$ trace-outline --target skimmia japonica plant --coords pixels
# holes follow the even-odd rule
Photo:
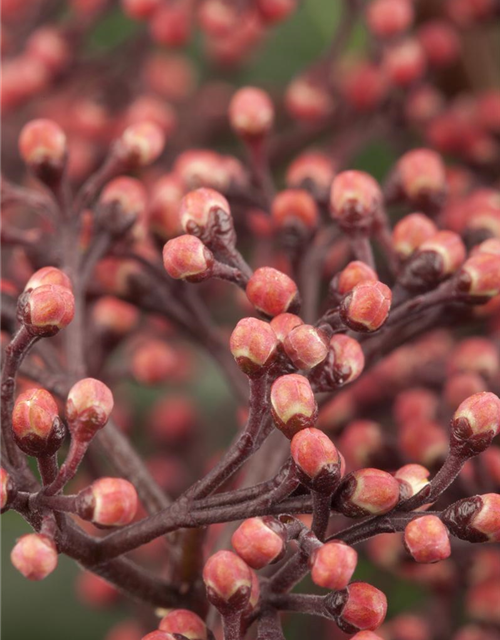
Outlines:
[[[329,48],[285,87],[239,86],[217,80],[198,81],[191,58],[175,50],[201,34],[204,56],[224,69],[243,64],[276,25],[305,10],[307,0],[123,0],[118,10],[109,0],[4,0],[3,110],[4,128],[2,331],[2,438],[1,507],[25,520],[25,532],[10,552],[13,565],[27,580],[41,580],[56,571],[60,553],[74,559],[83,570],[77,592],[90,607],[128,598],[130,617],[111,630],[106,640],[274,640],[297,637],[288,621],[304,613],[318,638],[373,640],[492,640],[500,638],[500,483],[500,304],[500,107],[498,37],[499,0],[344,0]],[[109,11],[123,11],[137,30],[103,60],[86,50],[86,37]],[[406,579],[424,587],[426,602],[385,620],[389,603],[382,587]],[[356,158],[376,138],[394,158],[391,169],[378,179],[360,169]],[[207,409],[218,370],[231,398],[216,394],[219,410]],[[366,30],[365,49],[348,49],[353,29]]]

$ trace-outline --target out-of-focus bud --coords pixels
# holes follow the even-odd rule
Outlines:
[[[38,119],[28,122],[23,128],[19,137],[19,151],[24,161],[37,177],[44,182],[50,183],[59,180],[66,164],[67,152],[67,141],[65,133],[55,122],[45,119]]]
[[[175,279],[182,279],[191,282],[200,282],[210,277],[213,270],[214,258],[212,252],[196,236],[188,235],[182,235],[167,242],[163,249],[163,262],[165,269],[170,276]]]
[[[183,196],[183,190],[181,182],[174,174],[167,174],[158,180],[152,187],[149,208],[149,222],[151,230],[164,241],[180,234],[182,230],[180,219],[179,207]]]
[[[490,392],[482,392],[473,395],[462,402],[456,411],[451,422],[451,447],[461,450],[466,454],[476,454],[487,448],[493,439],[500,431],[500,399],[494,394]]]
[[[11,553],[11,561],[15,568],[26,578],[30,580],[37,581],[44,579],[54,571],[57,565],[58,558],[56,548],[52,539],[44,534],[32,533],[23,536],[18,540]]]
[[[451,551],[448,532],[446,527],[437,516],[427,515],[412,520],[405,528],[404,537],[405,546],[416,562],[423,563],[433,563],[446,559],[451,555]]]
[[[75,586],[76,594],[80,602],[86,606],[97,610],[101,609],[105,609],[115,604],[119,598],[119,592],[115,586],[100,576],[90,571],[82,571],[77,577]]]
[[[278,343],[275,333],[271,325],[255,318],[245,318],[239,321],[231,335],[230,340],[230,350],[238,365],[244,373],[250,376],[258,376],[263,374],[274,360]]]
[[[285,94],[285,107],[292,118],[300,121],[314,123],[323,120],[329,116],[334,112],[336,104],[331,93],[326,86],[324,82],[319,82],[309,74],[309,76],[304,74],[294,78],[287,88]]]
[[[410,487],[411,491],[410,497],[418,493],[431,482],[429,480],[430,471],[425,467],[418,464],[407,464],[400,468],[395,474],[395,478],[399,481],[405,482]]]
[[[457,373],[449,377],[446,381],[444,388],[444,396],[449,407],[452,408],[456,407],[470,396],[487,390],[487,384],[483,377],[473,372],[467,372],[463,373]]]
[[[17,488],[13,479],[10,475],[4,468],[0,468],[0,512],[2,513],[9,508],[17,493]]]
[[[274,24],[285,20],[291,13],[295,11],[297,4],[297,0],[257,0],[256,4],[259,14],[266,23],[267,24]]]
[[[395,226],[393,230],[392,241],[394,249],[401,259],[406,259],[412,255],[427,240],[436,234],[438,230],[433,221],[422,213],[414,213],[406,216],[399,221]]]
[[[331,590],[338,590],[346,588],[356,568],[358,556],[356,551],[351,547],[340,541],[333,541],[325,544],[314,551],[310,556],[311,578],[316,585],[327,588]]]
[[[449,442],[446,434],[439,424],[431,420],[419,419],[414,419],[402,424],[398,434],[398,443],[401,450],[406,457],[426,466],[431,466],[445,458],[449,448]]]
[[[286,312],[289,310],[294,311],[299,304],[299,296],[297,287],[294,281],[285,274],[271,267],[261,267],[254,272],[247,285],[246,292],[248,298],[255,308],[261,311],[265,314],[273,317]]]
[[[76,383],[69,392],[66,404],[66,413],[69,428],[73,437],[80,442],[88,442],[93,438],[96,432],[105,426],[113,409],[114,402],[112,392],[104,383],[92,378],[85,378]]]
[[[452,352],[448,365],[448,370],[451,374],[458,373],[473,373],[481,375],[486,379],[493,379],[498,374],[500,367],[500,360],[497,347],[493,341],[486,338],[478,337],[473,337],[462,340]]]
[[[454,536],[473,543],[484,542],[500,542],[500,494],[491,493],[482,495],[478,495],[463,499],[450,505],[442,514],[443,521]]]
[[[161,4],[161,0],[121,0],[121,4],[124,12],[131,18],[137,20],[146,20],[150,19]]]
[[[310,488],[321,493],[330,493],[340,479],[340,469],[341,463],[339,453],[330,438],[321,431],[315,428],[305,428],[296,433],[291,442],[291,455],[303,483]]]
[[[402,33],[411,25],[414,15],[412,3],[408,0],[374,0],[367,6],[366,16],[369,29],[376,36],[380,38],[389,38]]]
[[[92,310],[92,317],[97,328],[102,332],[108,335],[125,336],[134,329],[137,325],[139,317],[139,311],[135,306],[112,296],[103,296],[97,301]]]
[[[309,233],[317,227],[319,215],[316,202],[312,196],[306,191],[302,189],[289,189],[280,192],[273,200],[271,212],[272,217],[275,227],[279,230],[293,230],[299,233],[304,232]]]
[[[322,194],[326,194],[329,189],[334,176],[334,169],[331,158],[329,156],[318,151],[309,151],[301,154],[291,163],[287,170],[286,179],[287,187],[309,189],[315,193]]]
[[[104,640],[142,640],[143,636],[143,630],[141,625],[133,619],[128,619],[114,625],[106,635]]]
[[[482,622],[492,624],[496,627],[500,622],[500,610],[498,606],[500,599],[500,579],[491,579],[472,587],[468,592],[466,598],[466,609],[467,615]],[[486,636],[486,638],[480,638],[480,640],[495,640],[495,636],[490,637]]]
[[[335,334],[330,341],[330,348],[333,354],[333,361],[332,374],[337,385],[341,385],[349,383],[359,377],[363,370],[365,362],[364,355],[360,343],[345,334]]]
[[[375,633],[371,631],[361,631],[352,636],[351,640],[383,640],[382,636],[380,636]]]
[[[452,25],[443,20],[428,20],[418,29],[418,38],[424,50],[428,62],[431,67],[438,68],[444,68],[455,62],[460,54],[461,42],[459,35]]]
[[[57,404],[51,394],[43,389],[30,389],[19,395],[15,403],[12,418],[12,429],[16,443],[23,452],[33,456],[49,456],[55,453],[60,447],[64,438],[65,430],[63,423],[59,419]]]
[[[329,289],[333,292],[338,292],[341,296],[351,292],[359,284],[369,281],[377,281],[378,277],[375,271],[365,263],[360,261],[352,261],[333,279]]]
[[[350,473],[342,480],[341,485],[334,498],[334,506],[348,517],[356,517],[370,515],[376,515],[386,513],[396,506],[400,498],[400,486],[398,482],[392,475],[379,469],[365,468]]]
[[[310,369],[318,365],[326,358],[328,351],[328,340],[326,335],[319,329],[317,329],[311,325],[301,324],[289,332],[283,343],[284,349],[287,355],[293,364],[297,369]]]
[[[141,166],[148,165],[155,161],[162,153],[165,143],[165,135],[161,127],[151,121],[143,121],[129,126],[123,133],[117,142],[119,155],[127,162]]]
[[[396,173],[399,184],[406,199],[415,204],[426,203],[442,203],[446,190],[446,179],[445,168],[441,158],[436,152],[429,149],[414,149],[404,154],[399,160],[396,167]]]
[[[251,594],[252,578],[251,571],[245,562],[233,552],[222,550],[211,556],[206,563],[203,570],[203,580],[205,584],[208,598],[213,605],[222,613],[244,607],[248,602]]]
[[[411,421],[422,420],[420,421],[435,420],[439,405],[439,397],[433,392],[425,388],[414,387],[400,392],[395,399],[393,410],[395,419],[398,425],[402,426]]]
[[[27,292],[44,285],[56,285],[64,287],[70,290],[72,289],[71,281],[67,275],[56,267],[47,266],[49,267],[44,267],[36,271],[29,279],[25,286],[24,291]]]
[[[124,479],[104,477],[97,480],[79,493],[76,500],[77,512],[79,516],[96,524],[104,526],[121,526],[131,523],[136,514],[138,503],[137,492],[131,483]]]
[[[302,429],[314,426],[317,416],[317,406],[311,386],[307,378],[298,374],[289,374],[277,378],[271,388],[271,410],[276,426],[284,435],[290,439]]]
[[[381,426],[379,423],[369,420],[356,420],[347,425],[342,433],[339,442],[339,447],[346,459],[349,470],[359,469],[372,462],[374,457],[380,452],[383,446],[383,435]]]
[[[172,634],[160,630],[156,630],[154,631],[149,633],[142,638],[142,640],[176,640],[175,636]]]
[[[26,298],[22,300],[20,312],[23,323],[30,334],[37,336],[51,337],[70,324],[74,316],[75,306],[73,293],[65,286],[46,284],[32,290]]]
[[[148,426],[150,431],[157,441],[170,445],[174,445],[185,442],[193,433],[198,417],[193,402],[189,397],[185,397],[177,393],[174,395],[160,398],[153,406],[148,422]]]
[[[363,282],[355,286],[352,291],[343,298],[340,309],[341,318],[347,326],[354,331],[367,332],[375,331],[383,325],[389,314],[392,298],[392,293],[388,286],[379,281],[374,280]]]
[[[189,640],[207,640],[207,631],[206,626],[202,619],[195,613],[185,609],[173,609],[166,614],[159,623],[159,630],[171,634],[179,634],[186,637]]]
[[[341,591],[334,592],[328,596],[326,606],[336,619],[336,623],[343,632],[351,634],[361,630],[373,630],[379,627],[384,621],[387,610],[387,600],[385,594],[368,583],[360,582],[354,582]]]
[[[457,288],[461,295],[466,298],[469,302],[481,303],[485,302],[500,293],[500,255],[481,253],[467,259],[461,268],[457,275]]]
[[[380,106],[386,97],[388,89],[388,84],[385,75],[379,65],[366,60],[348,61],[345,67],[340,69],[340,90],[344,98],[348,105],[361,112],[373,112],[376,108]]]
[[[355,230],[370,230],[375,216],[380,209],[382,202],[382,194],[378,183],[367,173],[352,170],[339,173],[334,179],[331,187],[330,198],[330,209],[333,217],[347,232]]]
[[[297,315],[289,313],[282,313],[273,318],[270,323],[279,342],[283,343],[290,332],[297,327],[303,324],[302,319]]]
[[[422,46],[416,38],[408,37],[388,46],[385,50],[382,63],[382,67],[392,85],[399,87],[408,87],[423,76],[426,68],[426,63],[425,54]]]
[[[268,94],[260,89],[252,87],[242,87],[233,97],[229,106],[229,119],[232,128],[239,137],[246,139],[259,138],[267,134],[273,125],[274,119],[274,107]]]
[[[231,541],[236,552],[248,565],[254,569],[259,569],[279,560],[284,554],[286,547],[286,532],[282,524],[274,518],[270,517],[254,517],[244,521],[233,534]]]
[[[179,359],[175,351],[166,343],[163,340],[151,339],[139,345],[132,356],[131,369],[134,376],[141,384],[151,385],[158,384],[164,381],[174,374],[179,364]]]
[[[140,181],[126,176],[121,176],[109,182],[103,190],[99,199],[100,205],[97,222],[112,233],[119,234],[124,233],[134,224],[134,233],[140,237],[140,226],[142,226],[142,238],[145,234],[144,228],[147,203],[146,190]]]

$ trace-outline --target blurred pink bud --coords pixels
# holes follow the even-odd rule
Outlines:
[[[23,536],[18,540],[11,553],[11,561],[15,568],[26,578],[30,580],[37,581],[44,579],[54,571],[57,565],[58,559],[57,551],[54,543],[52,539],[45,535],[36,533],[32,533]]]

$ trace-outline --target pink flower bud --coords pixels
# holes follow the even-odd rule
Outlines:
[[[415,422],[417,420],[424,421],[435,420],[439,405],[439,397],[433,392],[425,388],[414,387],[400,392],[396,397],[393,410],[395,419],[398,425],[402,426],[411,421]]]
[[[0,468],[0,512],[4,513],[4,510],[7,510],[15,497],[17,493],[17,488],[13,479],[10,475],[4,468]]]
[[[287,88],[285,95],[285,106],[290,115],[295,119],[300,121],[314,123],[325,119],[334,112],[336,104],[334,100],[324,83],[320,82],[311,75],[301,75],[293,79]]]
[[[245,562],[237,555],[229,551],[222,550],[211,556],[206,563],[203,570],[203,580],[205,584],[208,598],[212,604],[222,612],[229,609],[242,608],[248,603],[251,594],[252,580],[251,571]]]
[[[356,568],[358,556],[357,552],[351,547],[340,541],[332,541],[321,546],[312,553],[310,558],[311,574],[311,578],[316,585],[327,588],[334,591],[346,588]]]
[[[490,443],[492,438],[500,432],[500,399],[494,394],[490,392],[481,392],[470,397],[460,404],[454,415],[451,423],[452,441],[452,446],[467,446],[476,452],[483,451]]]
[[[297,0],[257,0],[257,7],[260,15],[267,24],[274,24],[284,20],[293,12],[294,12],[297,6]]]
[[[70,431],[76,440],[86,442],[92,439],[97,431],[106,425],[114,405],[113,396],[110,390],[104,383],[92,378],[85,378],[76,383],[69,392],[66,404],[66,414]]]
[[[500,619],[500,611],[498,605],[500,598],[500,580],[497,578],[488,580],[472,587],[467,593],[465,606],[467,615],[479,621],[492,624],[498,626]],[[495,635],[492,636],[480,637],[479,640],[496,640]],[[477,640],[476,637],[471,640]]]
[[[182,235],[167,242],[163,249],[163,261],[165,269],[170,276],[175,279],[182,279],[192,282],[200,282],[210,277],[213,269],[214,259],[212,252],[196,236],[186,235]]]
[[[143,632],[142,625],[132,619],[128,619],[114,625],[104,638],[104,640],[142,640],[143,636]]]
[[[328,351],[328,340],[326,334],[311,325],[302,324],[291,330],[286,337],[283,343],[284,349],[287,355],[293,364],[297,369],[310,369],[318,365],[326,358]]]
[[[343,298],[341,306],[341,316],[346,325],[353,330],[363,332],[368,332],[375,331],[383,325],[387,318],[390,310],[392,298],[392,292],[384,283],[372,280],[360,283],[348,294]]]
[[[445,230],[438,232],[433,236],[423,242],[406,265],[406,269],[401,278],[403,285],[412,288],[418,288],[423,285],[434,284],[447,277],[458,270],[465,258],[466,252],[463,242],[459,235],[453,232]]]
[[[446,179],[445,168],[441,158],[436,152],[428,149],[414,149],[404,154],[398,161],[396,171],[403,192],[406,198],[413,202],[440,202],[444,195],[446,188]]]
[[[151,339],[146,342],[140,344],[133,354],[131,369],[134,376],[141,384],[152,385],[160,383],[173,376],[179,364],[179,359],[173,349],[162,340]]]
[[[482,302],[494,297],[500,293],[500,255],[486,254],[478,254],[467,259],[461,268],[457,275],[457,288],[461,294],[465,296],[468,300]]]
[[[449,448],[448,438],[445,432],[439,424],[431,420],[415,418],[401,425],[398,436],[398,443],[401,450],[408,459],[416,461],[426,466],[431,466],[445,457]]]
[[[359,284],[369,281],[377,281],[378,277],[375,271],[365,263],[360,261],[352,261],[343,269],[333,281],[335,291],[342,295],[349,293]]]
[[[63,131],[55,122],[45,119],[39,119],[28,122],[23,128],[19,137],[19,151],[24,161],[40,179],[44,180],[60,177],[66,160],[67,152],[67,139]]]
[[[347,230],[358,229],[370,229],[375,215],[380,209],[382,201],[382,195],[379,185],[371,176],[364,172],[351,170],[340,173],[334,178],[331,188],[330,197],[330,207],[333,218],[338,221],[341,226]]]
[[[272,319],[270,323],[279,342],[283,343],[290,332],[297,327],[303,324],[302,319],[297,315],[289,313],[284,313],[276,316]]]
[[[66,287],[52,284],[47,284],[33,289],[22,303],[21,314],[23,323],[32,335],[43,336],[53,336],[60,330],[69,325],[74,316],[74,297],[72,291]]]
[[[131,225],[135,225],[135,232],[137,236],[141,237],[136,229],[141,225],[145,227],[145,218],[147,203],[147,193],[142,183],[138,180],[125,176],[121,176],[110,181],[102,191],[99,199],[100,207],[100,214],[98,221],[108,228],[109,230],[117,233],[121,233],[128,229]]]
[[[38,456],[46,456],[51,455],[57,451],[61,445],[65,432],[64,426],[59,419],[57,404],[51,394],[43,389],[31,389],[19,395],[15,403],[12,418],[12,427],[15,440],[20,449],[29,455]]]
[[[71,281],[65,273],[55,267],[47,266],[49,267],[44,267],[36,271],[29,279],[25,286],[24,291],[29,291],[44,285],[56,285],[64,287],[70,290],[72,289]]]
[[[314,425],[317,417],[317,405],[309,381],[305,377],[298,374],[289,374],[277,378],[271,388],[271,410],[276,426],[284,435],[290,439],[300,430]]]
[[[429,65],[435,68],[441,68],[446,67],[455,62],[460,54],[461,44],[461,40],[457,31],[445,20],[427,20],[418,31],[418,38],[424,50]]]
[[[407,37],[409,38],[399,40],[386,48],[382,62],[382,68],[392,85],[399,87],[407,87],[422,77],[425,72],[426,66],[426,61],[424,51],[422,46],[416,38]]]
[[[107,334],[113,334],[119,336],[125,336],[137,326],[139,318],[139,310],[133,305],[111,296],[103,296],[97,301],[92,310],[92,318],[97,328],[101,331]]]
[[[259,569],[279,560],[283,556],[286,546],[286,537],[284,528],[277,520],[271,517],[254,517],[243,521],[243,522],[234,533],[231,540],[233,546],[236,552],[248,565],[254,569]]]
[[[84,571],[78,574],[75,586],[78,600],[87,607],[95,609],[105,609],[115,604],[119,598],[119,592],[115,586],[100,576],[90,571]]]
[[[444,387],[444,396],[449,407],[455,408],[470,396],[487,390],[487,384],[482,376],[472,372],[467,372],[463,373],[457,373],[448,378]]]
[[[251,576],[252,583],[249,601],[248,600],[247,610],[253,611],[256,607],[259,602],[260,598],[260,584],[258,576],[253,569],[249,569]]]
[[[275,316],[281,314],[298,305],[299,299],[298,289],[294,281],[282,272],[270,267],[261,267],[254,272],[247,285],[246,290],[247,297],[254,307],[269,316]]]
[[[175,174],[167,174],[158,180],[152,187],[149,208],[149,221],[151,230],[162,239],[165,240],[178,235],[182,231],[179,208],[184,193],[181,181]]]
[[[471,520],[470,527],[484,535],[489,542],[500,542],[500,494],[490,493],[481,495],[481,507],[476,511]]]
[[[161,4],[161,0],[121,0],[121,3],[124,13],[133,19],[138,20],[150,19]]]
[[[328,598],[328,608],[336,618],[337,625],[346,633],[354,633],[361,630],[373,630],[379,627],[384,621],[387,610],[387,600],[385,594],[368,583],[360,582],[354,582],[343,590],[332,593]]]
[[[288,167],[286,178],[286,183],[289,188],[306,188],[311,187],[320,192],[326,193],[332,182],[334,175],[334,169],[331,158],[326,154],[315,151],[301,153]]]
[[[413,520],[405,527],[404,538],[405,546],[416,562],[423,563],[433,563],[446,559],[451,555],[451,551],[448,532],[446,527],[437,516],[427,515]]]
[[[229,108],[229,118],[231,126],[237,135],[243,138],[256,138],[264,136],[272,128],[274,120],[274,107],[267,93],[258,88],[250,87],[244,87],[236,92],[231,101]]]
[[[202,619],[195,613],[185,609],[173,609],[166,614],[162,619],[159,625],[159,630],[171,634],[179,634],[184,636],[190,640],[206,640],[207,636],[207,631],[206,626]]]
[[[216,191],[208,188],[200,188],[185,195],[180,204],[179,213],[182,227],[186,233],[194,233],[199,236],[198,229],[202,232],[213,223],[214,218],[217,211],[222,211],[226,218],[230,218],[230,208],[226,198]]]
[[[450,373],[464,372],[481,374],[485,379],[493,379],[500,369],[500,360],[498,350],[494,342],[490,339],[479,337],[473,337],[462,340],[452,352],[448,365],[448,369]]]
[[[304,428],[293,436],[291,443],[291,456],[305,484],[317,491],[324,492],[330,492],[340,479],[340,459],[339,454],[335,446],[328,436],[316,428]]]
[[[309,231],[314,229],[318,226],[319,215],[315,199],[307,191],[300,189],[288,189],[277,194],[273,201],[272,206],[271,213],[274,224],[278,230],[293,228],[297,230],[305,230]]]
[[[414,213],[406,216],[399,221],[393,229],[392,242],[395,250],[401,259],[405,259],[409,257],[427,240],[436,234],[438,230],[434,222],[422,213]]]
[[[408,0],[374,0],[368,5],[366,17],[369,29],[376,36],[380,38],[388,38],[399,34],[406,30],[411,25],[414,15],[412,3]]]
[[[386,513],[396,506],[400,498],[400,486],[398,482],[392,475],[379,469],[365,468],[350,473],[343,479],[339,490],[335,496],[334,503],[336,508],[349,517],[356,517],[368,515],[377,515]]]
[[[154,631],[149,633],[141,639],[144,640],[176,640],[175,636],[172,634],[163,631],[157,630]]]
[[[426,486],[430,483],[429,479],[430,471],[425,467],[418,464],[407,464],[400,468],[395,474],[395,478],[399,481],[406,482],[411,489],[411,493],[410,497],[417,494]]]
[[[379,107],[387,95],[388,89],[388,84],[384,74],[378,64],[364,60],[349,61],[341,68],[340,83],[340,89],[344,98],[348,105],[361,112],[369,113]]]
[[[356,420],[347,425],[342,434],[339,441],[339,446],[345,458],[350,470],[362,468],[374,459],[381,450],[383,446],[383,437],[381,425],[376,422],[369,420]]]
[[[257,376],[263,373],[268,368],[275,358],[278,341],[271,325],[255,318],[245,318],[239,321],[231,335],[230,340],[230,350],[238,365],[244,373],[250,376]]]
[[[491,238],[484,241],[472,249],[471,255],[483,254],[487,254],[500,255],[500,239],[495,238]]]
[[[143,121],[129,126],[123,133],[118,142],[121,155],[128,161],[141,166],[145,166],[150,164],[156,160],[162,153],[165,143],[165,134],[158,125],[151,121]]]
[[[330,341],[330,348],[334,354],[333,374],[337,384],[341,385],[349,383],[359,377],[363,370],[365,362],[363,351],[359,343],[352,338],[344,334],[335,334]]]
[[[133,520],[137,512],[138,502],[137,492],[131,483],[123,479],[105,477],[97,480],[77,495],[77,511],[79,516],[86,520],[90,520],[98,525],[107,526],[120,526],[128,524]]]
[[[52,539],[45,535],[36,533],[32,533],[23,536],[18,540],[11,553],[11,561],[15,568],[26,578],[30,580],[36,581],[44,579],[54,571],[57,565],[58,559],[57,551],[54,543]]]

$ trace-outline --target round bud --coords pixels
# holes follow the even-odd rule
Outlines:
[[[436,234],[438,230],[434,222],[422,213],[414,213],[406,216],[399,221],[395,226],[393,230],[392,239],[393,248],[401,259],[405,259],[409,257],[427,240]]]
[[[229,118],[231,126],[237,135],[243,138],[258,138],[264,136],[272,127],[274,119],[274,107],[267,93],[258,88],[250,87],[244,87],[238,90],[231,100],[229,107]]]
[[[457,288],[461,295],[471,302],[485,302],[500,293],[500,255],[496,255],[487,253],[480,253],[467,259],[461,268],[457,275]]]
[[[159,384],[163,382],[174,375],[179,364],[179,359],[175,351],[167,344],[163,340],[151,339],[138,345],[133,354],[131,365],[131,370],[136,380],[142,384],[149,385]]]
[[[344,477],[334,499],[335,507],[345,515],[349,517],[357,517],[369,515],[377,515],[386,513],[396,506],[400,498],[400,486],[398,482],[391,474],[378,469],[366,468],[352,472]]]
[[[310,231],[315,229],[318,225],[319,215],[315,199],[307,191],[300,189],[288,189],[277,194],[272,203],[271,213],[273,221],[277,229],[294,229],[298,231]]]
[[[437,414],[439,403],[439,398],[435,393],[426,388],[413,387],[402,391],[397,394],[393,408],[394,415],[396,422],[399,426],[403,426],[408,422],[418,420],[424,421],[429,420],[434,420]]]
[[[202,619],[195,613],[185,609],[172,609],[162,619],[159,625],[159,630],[171,634],[179,634],[186,637],[189,640],[207,640],[207,631],[206,626]]]
[[[118,142],[120,154],[129,162],[141,166],[145,166],[150,164],[156,160],[162,153],[165,143],[165,135],[161,127],[151,121],[142,121],[131,125],[124,131]]]
[[[407,464],[400,468],[395,474],[395,478],[399,481],[406,482],[411,489],[411,496],[415,495],[421,491],[425,487],[430,484],[429,478],[430,472],[426,467],[418,464]]]
[[[490,493],[481,495],[481,505],[476,511],[470,521],[470,527],[476,531],[484,535],[489,542],[500,542],[500,494]]]
[[[45,182],[60,178],[66,161],[67,151],[67,141],[65,133],[55,122],[47,119],[37,119],[29,122],[22,128],[19,138],[19,148],[20,154],[24,161],[39,178]]]
[[[342,319],[349,328],[356,331],[365,332],[370,332],[375,331],[383,325],[389,314],[392,298],[392,291],[382,282],[373,280],[360,283],[354,287],[352,291],[344,297],[341,304],[340,311]]]
[[[230,207],[225,197],[215,190],[207,188],[200,188],[186,194],[180,203],[179,212],[182,228],[187,233],[193,233],[199,237],[209,227],[213,224],[215,215],[218,211],[222,211],[226,218],[230,218]]]
[[[346,633],[351,634],[361,630],[373,630],[379,627],[384,621],[387,610],[387,600],[385,594],[368,583],[360,582],[353,582],[343,590],[332,593],[327,598],[327,607],[335,617],[337,625]]]
[[[464,261],[466,254],[465,246],[459,235],[453,232],[445,230],[439,231],[430,238],[424,241],[406,265],[405,270],[401,277],[402,285],[409,288],[418,288],[436,283],[444,279],[456,271]]]
[[[330,187],[334,176],[334,167],[331,158],[326,154],[316,151],[309,151],[301,154],[292,162],[288,168],[286,175],[286,183],[289,188],[296,188],[311,189],[315,192],[326,194]]]
[[[416,461],[426,466],[431,466],[444,459],[449,449],[449,444],[447,436],[440,424],[432,420],[427,419],[423,419],[417,418],[409,420],[401,425],[398,434],[398,441],[399,447],[403,453],[408,459]]]
[[[271,517],[256,517],[245,520],[236,530],[231,539],[232,544],[236,552],[248,565],[254,569],[259,569],[281,559],[286,549],[286,537],[284,528],[277,520]]]
[[[21,317],[23,323],[31,335],[49,337],[55,335],[60,330],[68,326],[74,317],[75,305],[73,293],[67,287],[53,284],[46,284],[32,290],[26,298],[21,301]]]
[[[425,72],[426,66],[426,60],[423,48],[419,41],[415,38],[408,37],[408,38],[399,40],[385,49],[382,62],[382,68],[392,85],[399,87],[408,87],[421,78]]]
[[[481,392],[471,396],[462,402],[456,411],[451,422],[451,446],[463,449],[465,453],[479,453],[489,446],[491,440],[500,432],[500,399],[494,394],[490,392]]]
[[[47,266],[49,267],[44,267],[36,271],[29,279],[25,286],[24,291],[27,292],[44,285],[56,285],[64,287],[70,290],[72,289],[71,281],[65,273],[55,267]]]
[[[351,640],[383,640],[383,638],[375,633],[371,631],[361,631],[352,636]]]
[[[123,479],[105,477],[97,480],[78,494],[76,502],[78,516],[102,526],[121,526],[129,524],[134,518],[137,512],[138,502],[137,492],[131,483]]]
[[[18,540],[11,553],[11,561],[15,568],[26,578],[30,580],[36,581],[44,579],[54,571],[57,565],[58,559],[57,551],[54,543],[52,539],[45,535],[36,533],[32,533],[23,536]]]
[[[99,200],[100,208],[97,221],[110,231],[117,234],[123,233],[136,223],[142,222],[144,227],[147,202],[147,196],[146,191],[142,183],[138,180],[125,176],[121,176],[110,181],[101,192]]]
[[[293,436],[291,443],[291,456],[304,483],[315,491],[330,493],[340,478],[340,459],[339,454],[335,446],[328,436],[316,428],[304,428]]]
[[[436,152],[428,149],[414,149],[404,154],[397,162],[396,173],[405,197],[413,203],[441,203],[444,197],[446,189],[446,179],[445,168],[441,158]]]
[[[164,240],[177,236],[182,231],[179,208],[183,195],[183,188],[180,180],[173,174],[167,174],[158,180],[152,187],[149,208],[149,222],[151,230],[159,237]]]
[[[95,304],[92,310],[92,318],[97,328],[102,332],[110,335],[125,336],[137,326],[139,318],[139,311],[135,306],[112,296],[102,296]]]
[[[354,60],[342,65],[340,79],[340,89],[347,104],[360,112],[371,113],[382,104],[387,95],[388,89],[387,81],[383,72],[379,65],[365,60]]]
[[[230,337],[230,350],[238,365],[244,373],[250,376],[258,376],[266,371],[275,358],[278,341],[271,325],[255,318],[244,318],[238,322]]]
[[[489,339],[478,337],[472,337],[461,341],[453,351],[448,364],[448,369],[450,373],[464,372],[478,374],[482,376],[486,379],[494,379],[500,368],[500,361],[497,347],[493,341]]]
[[[326,357],[328,353],[328,340],[326,334],[319,329],[317,329],[311,325],[301,324],[290,331],[286,337],[283,343],[284,350],[294,366],[298,369],[310,369],[321,363]]]
[[[339,173],[333,180],[330,193],[330,209],[333,217],[346,231],[359,230],[370,230],[376,213],[380,210],[382,202],[382,194],[378,184],[369,174],[359,171],[351,170]]]
[[[407,29],[412,23],[414,15],[412,3],[408,0],[373,0],[368,6],[366,16],[369,29],[376,36],[380,38],[388,38],[400,34]]]
[[[356,420],[348,424],[342,433],[339,442],[339,446],[350,470],[364,467],[371,462],[382,450],[384,441],[382,429],[380,424],[374,421],[361,419],[362,420]]]
[[[310,557],[311,575],[312,581],[317,585],[335,591],[346,588],[356,568],[358,556],[356,551],[351,547],[340,541],[334,541],[324,544],[313,552]]]
[[[290,374],[279,377],[275,380],[271,388],[271,409],[274,421],[277,427],[284,435],[290,439],[301,429],[314,426],[317,416],[317,406],[311,386],[307,378],[298,374]]]
[[[377,275],[375,271],[365,263],[357,260],[349,263],[333,280],[331,286],[333,290],[341,295],[344,295],[352,291],[357,285],[367,281],[377,281]]]
[[[365,360],[361,345],[354,339],[344,334],[334,334],[330,341],[330,348],[333,354],[333,365],[332,374],[337,385],[344,385],[358,378],[364,369]]]
[[[483,391],[487,391],[487,384],[483,377],[473,372],[465,372],[451,375],[446,381],[443,391],[447,403],[450,408],[456,407],[470,396]]]
[[[256,4],[260,15],[266,24],[274,24],[284,20],[297,8],[297,0],[257,0]]]
[[[148,432],[158,441],[167,445],[175,445],[181,443],[185,443],[193,434],[198,418],[193,402],[189,397],[185,397],[176,393],[175,395],[164,397],[155,402],[149,415],[148,424]]]
[[[183,235],[176,238],[171,239],[164,245],[163,252],[163,262],[165,269],[170,276],[175,279],[182,279],[191,282],[200,282],[210,277],[213,270],[214,258],[212,252],[196,236],[188,235]]]
[[[299,296],[297,287],[294,281],[285,274],[271,267],[261,267],[254,272],[247,285],[246,290],[247,297],[254,307],[269,316],[276,316],[298,306],[299,300]]]
[[[236,554],[226,550],[222,550],[211,556],[206,563],[203,570],[203,577],[209,601],[221,612],[229,611],[243,608],[248,602],[251,594],[252,582],[252,574],[246,563]]]
[[[297,315],[289,313],[282,313],[273,318],[270,323],[279,342],[283,343],[290,332],[295,328],[303,324],[302,319]]]
[[[335,108],[336,104],[329,90],[324,82],[320,82],[311,75],[303,75],[297,77],[288,85],[285,95],[285,106],[288,112],[294,119],[308,123],[315,123],[324,119],[331,115]]]
[[[10,475],[4,468],[0,468],[0,512],[2,513],[9,508],[17,493],[17,488],[13,479]]]
[[[61,447],[65,432],[64,426],[59,418],[57,405],[51,394],[43,389],[30,389],[19,395],[15,403],[12,415],[12,429],[16,443],[23,452],[36,457],[52,455]]]
[[[154,12],[156,11],[161,4],[161,0],[121,0],[121,3],[124,13],[134,20],[148,20],[153,17]]]
[[[404,542],[406,548],[416,562],[423,563],[433,563],[446,559],[451,555],[451,551],[448,532],[447,528],[437,516],[427,515],[413,520],[406,526],[404,534]]]
[[[82,442],[87,442],[91,440],[97,431],[105,426],[113,409],[114,402],[112,392],[104,383],[92,378],[85,378],[76,383],[69,392],[66,404],[66,414],[70,431],[75,439]]]
[[[447,67],[456,61],[460,53],[461,45],[461,40],[456,30],[447,22],[443,20],[428,20],[418,29],[418,38],[424,50],[426,58],[430,66],[436,68],[440,68]]]

